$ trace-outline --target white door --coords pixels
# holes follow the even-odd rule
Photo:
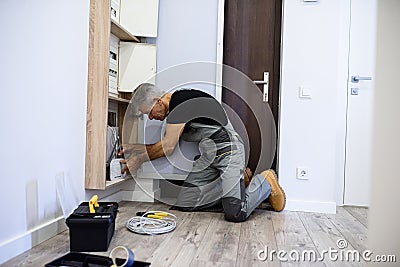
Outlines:
[[[346,151],[344,199],[344,205],[369,206],[370,174],[372,146],[371,142],[372,138],[372,123],[374,88],[374,81],[373,77],[375,61],[375,54],[376,4],[376,0],[351,0],[350,25],[349,67],[348,80],[348,95]]]

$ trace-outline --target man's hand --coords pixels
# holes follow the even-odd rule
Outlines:
[[[121,157],[124,154],[129,156],[132,155],[141,154],[146,152],[146,146],[143,144],[124,144],[122,145],[123,149],[120,153]]]
[[[121,173],[129,172],[132,173],[137,171],[137,170],[142,164],[145,160],[144,161],[145,155],[145,153],[144,153],[137,155],[133,155],[131,156],[127,159],[121,161],[121,164],[126,164],[126,165],[121,171]]]
[[[142,163],[146,161],[156,159],[168,155],[172,154],[179,140],[179,138],[183,131],[185,124],[167,124],[166,129],[166,133],[163,139],[157,143],[149,145],[139,144],[126,144],[122,145],[123,150],[118,153],[119,156],[124,156],[126,161],[121,161],[122,164],[126,163],[128,166],[122,169],[122,173],[128,171],[134,172],[140,167]]]

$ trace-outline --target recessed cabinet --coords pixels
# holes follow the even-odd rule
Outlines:
[[[159,0],[121,0],[120,6],[120,24],[124,26],[128,31],[137,36],[150,37],[157,37],[158,15]]]
[[[155,83],[156,65],[156,46],[152,44],[135,43],[127,42],[120,42],[120,52],[119,69],[121,70],[119,74],[119,92],[132,92],[140,83],[146,82]]]
[[[121,141],[122,125],[131,95],[132,90],[140,83],[148,81],[149,76],[154,76],[156,67],[156,49],[155,45],[144,44],[140,43],[140,37],[136,37],[134,32],[130,31],[134,25],[132,21],[141,19],[132,10],[136,4],[143,14],[152,14],[154,21],[147,20],[152,30],[150,34],[154,34],[154,24],[157,33],[158,1],[119,0],[90,0],[89,30],[88,72],[87,101],[86,140],[85,175],[85,189],[104,189],[124,180],[108,182],[106,178],[107,135],[110,131],[108,125],[112,124],[118,130]],[[121,19],[128,16],[130,17],[129,21]],[[151,35],[138,34],[143,37]],[[137,69],[141,65],[141,72]],[[157,17],[152,13],[157,12]],[[137,124],[132,126],[137,128]],[[137,135],[133,134],[134,139]]]

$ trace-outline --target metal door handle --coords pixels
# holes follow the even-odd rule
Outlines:
[[[372,77],[361,77],[357,75],[351,77],[351,81],[354,83],[357,83],[362,80],[366,81],[367,80],[372,80]]]
[[[263,102],[268,102],[268,93],[269,77],[269,72],[264,72],[263,74],[264,80],[260,81],[252,81],[257,85],[263,85]]]
[[[261,84],[266,84],[269,82],[265,81],[253,81],[254,83],[258,85]]]

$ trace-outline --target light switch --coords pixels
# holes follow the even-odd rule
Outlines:
[[[300,87],[299,92],[299,97],[302,98],[310,98],[312,97],[311,88],[309,87]]]

